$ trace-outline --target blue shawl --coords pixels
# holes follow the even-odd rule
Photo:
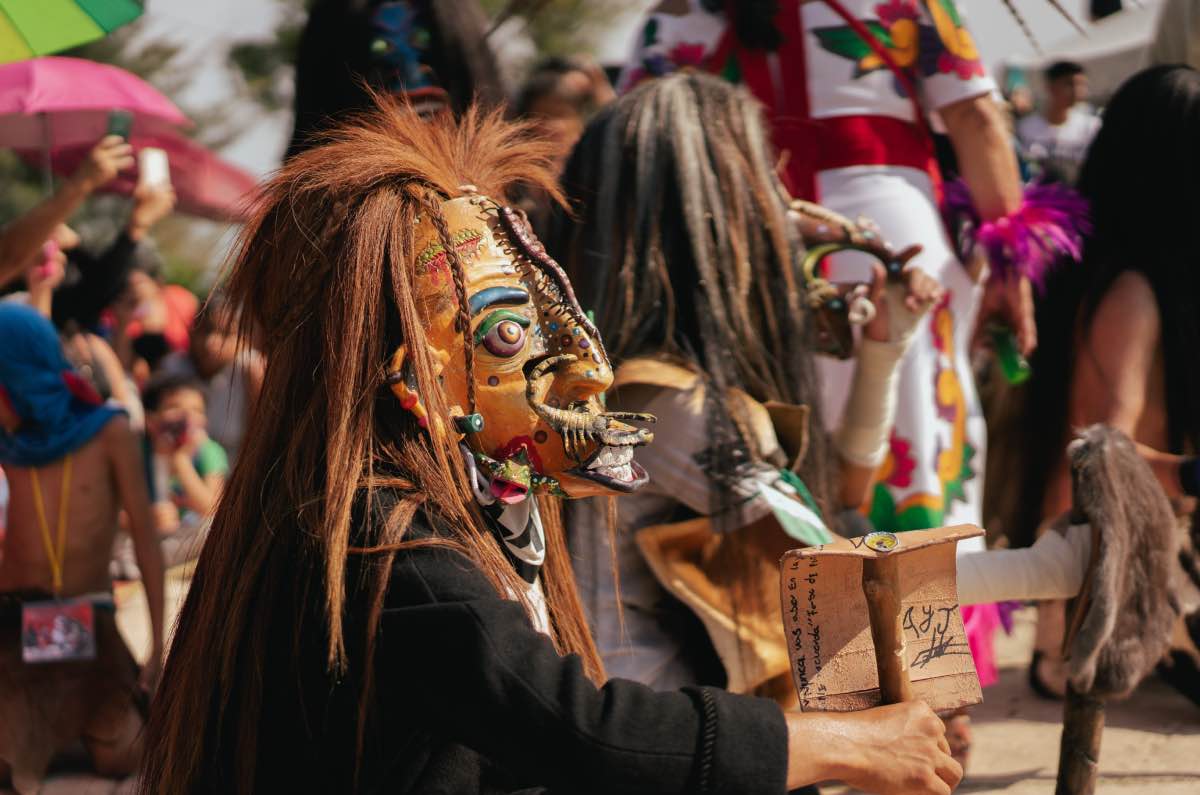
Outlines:
[[[14,303],[0,304],[0,386],[11,407],[20,419],[20,427],[12,434],[0,428],[0,464],[22,467],[42,466],[62,458],[88,443],[120,409],[100,404],[98,397],[87,394],[87,388],[65,358],[59,338],[51,322],[30,307]]]

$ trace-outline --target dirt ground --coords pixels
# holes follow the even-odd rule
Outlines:
[[[985,702],[972,710],[974,739],[967,776],[957,793],[1004,793],[1008,795],[1044,795],[1054,791],[1062,716],[1062,703],[1037,699],[1026,683],[1026,667],[1033,641],[1033,610],[1027,609],[1017,613],[1013,636],[1000,636],[996,642],[1001,681],[984,691]],[[1195,795],[1200,792],[1200,709],[1152,676],[1127,701],[1110,704],[1106,711],[1106,727],[1102,739],[1098,793],[1152,793],[1156,795]],[[848,795],[856,791],[841,787],[821,788],[826,795]]]
[[[1008,795],[1043,795],[1053,792],[1061,727],[1061,704],[1036,699],[1025,682],[1025,666],[1032,644],[1033,610],[1017,613],[1014,635],[997,639],[1001,681],[985,691],[985,703],[973,709],[974,741],[968,777],[959,788],[960,793],[1004,793]],[[1156,795],[1195,795],[1200,792],[1200,710],[1152,676],[1128,701],[1109,705],[1101,752],[1099,793],[1152,793]],[[64,759],[42,789],[42,795],[125,795],[133,791],[132,783],[99,779],[80,772],[83,761],[79,754]],[[144,602],[140,586],[132,585],[117,589],[118,623],[139,658],[148,650]],[[186,570],[176,570],[167,578],[168,625],[172,625],[186,586]],[[842,787],[822,787],[825,795],[853,795],[854,791]]]

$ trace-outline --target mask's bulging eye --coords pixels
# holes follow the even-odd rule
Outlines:
[[[476,343],[481,343],[488,352],[498,357],[507,358],[515,355],[523,349],[526,338],[526,329],[530,323],[529,319],[514,312],[502,310],[489,315],[477,329],[475,335]]]
[[[498,356],[509,357],[519,352],[523,346],[525,338],[525,330],[515,322],[506,320],[499,323],[484,337],[483,344],[488,351]]]

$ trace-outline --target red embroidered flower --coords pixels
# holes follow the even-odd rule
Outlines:
[[[912,482],[912,477],[916,464],[915,460],[911,453],[911,442],[893,433],[889,440],[890,454],[892,462],[891,471],[886,480],[887,485],[902,489],[910,486]]]
[[[976,76],[984,76],[985,72],[984,66],[980,60],[968,60],[955,55],[945,50],[938,56],[938,72],[945,74],[955,73],[961,80],[967,80]]]
[[[668,59],[678,68],[689,66],[701,66],[704,60],[705,48],[703,44],[682,42],[673,47],[667,54]]]
[[[876,5],[874,10],[881,23],[886,27],[890,28],[896,22],[903,19],[918,20],[918,10],[914,0],[888,0],[886,2]]]

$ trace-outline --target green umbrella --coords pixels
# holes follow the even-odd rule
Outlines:
[[[120,26],[137,19],[143,12],[143,4],[135,0],[0,0],[0,63],[8,63],[60,51],[98,39]]]

